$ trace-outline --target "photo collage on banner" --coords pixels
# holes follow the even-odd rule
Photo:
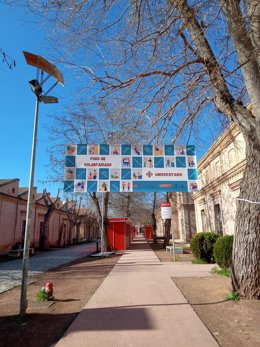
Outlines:
[[[75,145],[67,145],[66,151],[64,188],[65,192],[164,192],[190,192],[198,190],[198,183],[197,164],[195,150],[195,146],[191,145],[177,147],[173,145],[115,145],[101,144],[85,145],[81,144]]]

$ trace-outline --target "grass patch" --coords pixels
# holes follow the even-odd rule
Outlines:
[[[195,259],[191,261],[193,265],[194,264],[207,264],[207,261],[200,259]]]
[[[52,296],[50,296],[46,293],[45,292],[44,288],[43,288],[35,294],[37,295],[35,296],[38,302],[51,301],[55,300],[54,299],[54,297]]]
[[[231,276],[231,272],[230,269],[225,268],[221,269],[223,268],[219,268],[216,266],[212,268],[210,272],[213,274],[215,274],[223,276],[229,277]]]
[[[241,298],[241,296],[239,292],[237,292],[231,291],[233,292],[229,292],[225,297],[227,300],[234,301],[239,301]]]
[[[42,289],[36,293],[36,297],[37,301],[41,302],[46,301],[48,301],[48,295],[49,294],[45,293],[44,289]]]

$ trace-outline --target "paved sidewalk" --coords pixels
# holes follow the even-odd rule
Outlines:
[[[52,268],[71,262],[75,260],[83,257],[96,251],[96,242],[92,242],[90,243],[85,243],[78,245],[68,247],[61,249],[54,250],[37,255],[33,256],[30,256],[29,263],[29,278],[28,283],[33,283],[32,276],[33,276],[46,271]],[[21,284],[22,270],[22,259],[19,259],[4,263],[0,263],[0,294],[17,286]]]
[[[56,347],[92,347],[96,346],[117,347],[133,346],[138,347],[180,347],[184,346],[191,347],[217,347],[218,344],[190,306],[169,275],[169,271],[158,259],[155,254],[145,242],[141,240],[135,242],[134,249],[126,251],[114,268],[89,301],[85,307],[72,324],[62,339],[57,343]]]

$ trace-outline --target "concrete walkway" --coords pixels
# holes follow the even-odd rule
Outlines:
[[[44,252],[38,255],[31,256],[29,260],[29,276],[28,283],[33,283],[33,276],[34,276],[53,268],[73,261],[77,259],[81,258],[92,253],[96,251],[96,242],[90,242],[68,247],[62,249],[52,250],[48,252]],[[22,271],[22,259],[19,259],[4,263],[0,263],[0,294],[17,286],[21,285]]]
[[[127,250],[113,269],[72,324],[62,339],[57,343],[56,347],[90,347],[94,346],[119,347],[131,346],[140,347],[162,347],[166,346],[177,347],[216,347],[218,344],[190,306],[169,275],[169,269],[164,266],[143,239],[134,243],[134,249]]]

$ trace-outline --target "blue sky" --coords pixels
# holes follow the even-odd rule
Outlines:
[[[1,36],[0,47],[4,51],[16,61],[16,68],[10,71],[5,64],[0,61],[0,93],[1,97],[0,130],[1,142],[3,150],[1,155],[0,168],[0,178],[20,178],[20,186],[28,186],[30,165],[35,102],[35,95],[31,92],[28,81],[36,77],[36,69],[26,64],[22,51],[27,51],[38,54],[51,61],[54,52],[49,51],[45,39],[46,33],[44,29],[35,24],[31,15],[27,13],[26,16],[21,8],[14,7],[10,8],[1,4],[0,9],[0,26],[1,32],[6,34]],[[60,104],[48,105],[40,104],[38,132],[37,153],[34,184],[38,187],[38,191],[42,191],[45,186],[54,196],[59,188],[63,188],[63,183],[57,184],[44,184],[40,182],[45,180],[49,172],[47,166],[49,162],[49,156],[47,152],[47,148],[49,144],[49,135],[45,126],[47,122],[50,122],[48,115],[55,112],[61,114],[64,103],[75,83],[69,83],[69,77],[70,69],[64,66],[56,66],[64,73],[65,83],[64,88],[59,85],[50,93],[60,98]],[[205,148],[198,151],[199,157],[204,154]]]
[[[41,55],[48,60],[50,55],[46,47],[44,37],[45,34],[43,30],[37,30],[33,22],[27,22],[28,17],[24,17],[22,9],[10,8],[1,5],[0,10],[0,27],[1,33],[6,33],[1,35],[0,48],[16,61],[16,68],[9,70],[4,63],[0,62],[0,92],[1,98],[0,129],[1,143],[3,148],[1,157],[0,168],[0,178],[20,178],[20,186],[28,186],[29,178],[31,151],[35,102],[35,98],[29,87],[28,81],[36,77],[36,69],[26,64],[22,51],[27,51]],[[39,182],[45,179],[48,161],[48,154],[46,151],[48,143],[48,135],[44,125],[48,120],[47,116],[51,112],[59,111],[62,103],[51,105],[40,104],[37,151],[37,157],[35,171],[35,184],[40,192],[45,187],[55,195],[58,187],[63,184],[47,185]],[[63,98],[66,86],[65,87],[58,85],[50,94]]]

